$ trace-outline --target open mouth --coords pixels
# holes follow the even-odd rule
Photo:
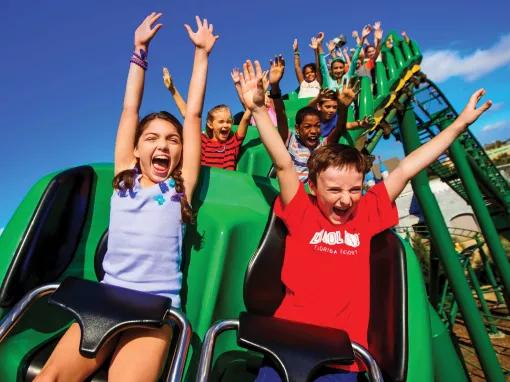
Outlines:
[[[344,209],[339,207],[333,207],[333,212],[340,218],[345,218],[349,215],[350,209],[350,207]]]
[[[319,142],[319,137],[317,136],[309,136],[307,139],[308,144],[311,146],[316,146]]]
[[[221,129],[219,132],[219,140],[224,141],[226,141],[228,138],[230,133],[230,129],[224,128],[226,129]]]
[[[152,165],[156,174],[156,175],[166,177],[168,173],[170,165],[170,161],[169,157],[163,155],[159,155],[152,158]]]

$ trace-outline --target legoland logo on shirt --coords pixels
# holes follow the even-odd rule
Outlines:
[[[359,233],[352,234],[344,230],[343,238],[340,231],[329,232],[324,229],[315,233],[309,243],[310,244],[318,244],[322,243],[332,245],[344,244],[348,246],[356,248],[360,245]]]

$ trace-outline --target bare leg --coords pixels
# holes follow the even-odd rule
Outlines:
[[[161,328],[155,329],[135,329],[129,330],[121,335],[111,362],[108,377],[108,381],[113,382],[120,381],[124,382],[133,381],[141,381],[145,382],[154,381],[158,379],[167,356],[169,346],[172,336],[172,330],[169,325],[165,325]]]
[[[55,382],[65,381],[67,382],[82,381],[100,367],[107,357],[111,353],[116,342],[115,338],[110,340],[104,344],[97,354],[96,358],[85,358],[79,352],[80,335],[81,331],[78,323],[73,323],[62,337],[39,375],[35,378],[34,382],[57,381]]]

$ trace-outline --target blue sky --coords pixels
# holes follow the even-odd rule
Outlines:
[[[227,103],[237,112],[240,108],[229,77],[230,69],[249,57],[267,62],[272,55],[282,53],[288,60],[288,68],[282,85],[285,92],[297,86],[291,64],[293,37],[301,42],[302,62],[312,61],[312,51],[306,47],[310,37],[319,31],[324,31],[327,39],[344,32],[348,37],[353,29],[361,29],[363,24],[381,19],[384,30],[406,30],[419,44],[429,59],[430,77],[439,78],[441,88],[459,110],[471,92],[478,87],[485,87],[496,104],[495,109],[473,126],[473,130],[482,143],[510,137],[510,27],[507,19],[510,7],[501,1],[484,1],[482,6],[469,6],[466,1],[430,1],[412,5],[408,2],[342,2],[336,1],[316,3],[307,1],[258,1],[248,2],[192,0],[186,1],[100,1],[74,2],[59,0],[26,2],[3,0],[0,4],[0,30],[6,39],[0,73],[0,119],[2,126],[0,170],[3,176],[1,192],[0,227],[4,227],[30,186],[39,178],[52,171],[87,163],[112,161],[114,137],[119,116],[135,26],[152,10],[163,11],[163,26],[151,46],[142,114],[163,109],[176,113],[176,109],[161,81],[161,67],[168,66],[178,88],[186,95],[192,61],[192,49],[182,25],[193,22],[195,13],[206,17],[213,23],[220,38],[210,58],[210,68],[205,105],[206,109],[218,103]],[[378,147],[377,152],[385,158],[402,155],[399,146],[390,142]]]

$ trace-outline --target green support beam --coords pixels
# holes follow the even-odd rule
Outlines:
[[[459,137],[450,147],[449,152],[449,156],[454,164],[465,190],[472,208],[475,214],[486,243],[491,253],[504,288],[504,296],[508,307],[510,307],[510,264],[501,243],[499,235],[483,198],[475,177],[469,163],[468,156],[461,143]],[[446,128],[452,121],[447,121],[439,125],[441,129]]]
[[[506,381],[500,366],[474,299],[453,245],[450,235],[436,200],[429,186],[429,180],[425,170],[421,170],[412,180],[413,190],[422,208],[423,213],[431,234],[431,239],[438,250],[438,254],[452,287],[453,292],[461,310],[466,326],[472,340],[474,347],[487,380],[493,382]],[[408,108],[399,119],[400,130],[405,151],[407,155],[421,145],[417,130],[416,120],[412,108]]]

